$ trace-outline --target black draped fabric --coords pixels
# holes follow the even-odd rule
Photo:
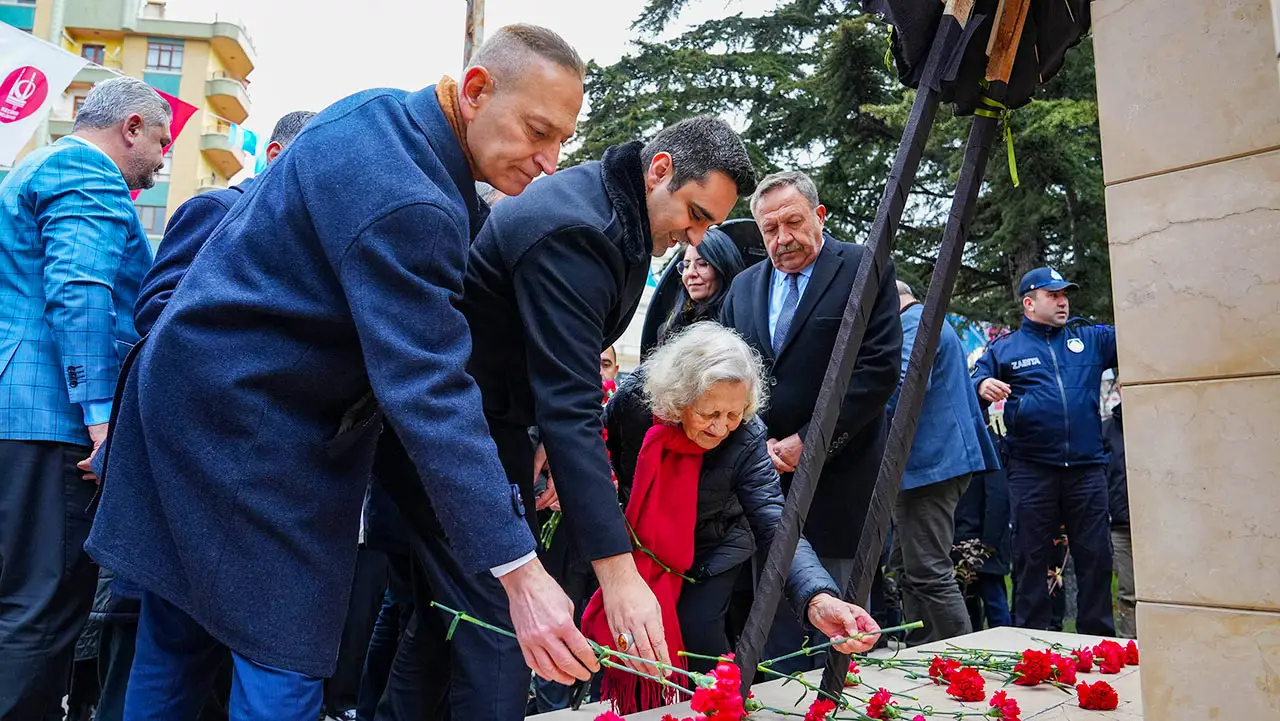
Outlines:
[[[883,16],[893,28],[892,51],[899,80],[905,85],[914,88],[925,82],[942,91],[942,101],[954,104],[958,115],[968,115],[981,105],[987,59],[986,50],[999,0],[977,0],[971,17],[962,34],[962,41],[943,65],[942,77],[930,80],[922,77],[931,45],[943,18],[943,3],[917,0],[863,0],[863,10]],[[1030,6],[1004,103],[1011,108],[1021,107],[1030,101],[1036,89],[1058,72],[1069,49],[1079,43],[1090,27],[1090,0],[1030,0]]]

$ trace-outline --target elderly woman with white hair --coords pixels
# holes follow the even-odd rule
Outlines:
[[[662,605],[666,641],[674,660],[679,650],[715,657],[730,650],[725,618],[736,578],[758,549],[768,548],[781,517],[783,497],[779,478],[767,452],[765,426],[755,415],[767,399],[761,359],[736,332],[709,322],[698,322],[667,339],[640,368],[641,381],[624,384],[606,408],[605,423],[610,443],[638,430],[621,427],[618,420],[632,416],[635,403],[650,408],[654,424],[646,430],[633,474],[619,469],[620,481],[631,486],[625,514],[634,531],[636,563]],[[808,542],[801,539],[787,581],[786,594],[799,616],[831,638],[879,630],[865,610],[840,600],[838,587],[819,562]],[[597,594],[585,610],[583,628],[594,641],[616,647],[629,644],[631,629],[609,629]],[[844,652],[861,652],[873,647],[874,636],[838,646]],[[698,668],[711,665],[694,659],[689,665]]]

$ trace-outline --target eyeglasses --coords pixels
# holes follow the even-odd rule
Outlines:
[[[683,275],[689,271],[691,267],[700,272],[704,271],[711,267],[707,260],[699,258],[691,262],[682,260],[676,266],[678,274]]]

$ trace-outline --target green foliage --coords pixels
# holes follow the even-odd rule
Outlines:
[[[701,24],[663,42],[654,39],[677,19],[689,0],[651,0],[633,26],[638,35],[636,51],[606,68],[593,63],[588,70],[589,117],[579,127],[580,144],[567,163],[599,158],[606,146],[651,135],[666,124],[706,111],[721,114],[740,128],[761,174],[781,169],[802,169],[813,175],[829,213],[829,230],[842,239],[862,241],[871,226],[913,97],[886,71],[887,26],[858,10],[859,3],[830,0],[780,0],[771,11],[755,17],[737,13]],[[975,320],[1011,323],[1021,314],[1013,292],[1022,272],[1049,263],[1083,287],[1073,297],[1073,313],[1110,322],[1112,315],[1092,48],[1088,39],[1069,54],[1061,72],[1039,91],[1037,101],[1011,114],[1020,187],[1011,186],[1003,140],[995,144],[972,224],[969,242],[952,309]],[[895,246],[899,276],[920,290],[928,285],[972,120],[953,117],[945,106],[934,129]],[[735,208],[734,217],[749,215],[744,201]]]

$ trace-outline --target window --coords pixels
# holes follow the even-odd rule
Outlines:
[[[148,235],[158,235],[163,233],[165,220],[165,206],[137,205],[136,207],[144,229]]]
[[[103,65],[105,60],[105,46],[96,44],[84,44],[82,47],[81,56],[86,59],[98,65]]]
[[[162,167],[157,173],[157,178],[169,178],[171,174],[172,158],[172,152],[164,153],[162,160]]]
[[[73,106],[72,119],[75,119],[78,115],[78,113],[86,100],[86,96],[82,95],[73,96]]]
[[[159,42],[150,42],[148,48],[147,69],[151,70],[172,71],[181,71],[183,58],[183,44]]]

